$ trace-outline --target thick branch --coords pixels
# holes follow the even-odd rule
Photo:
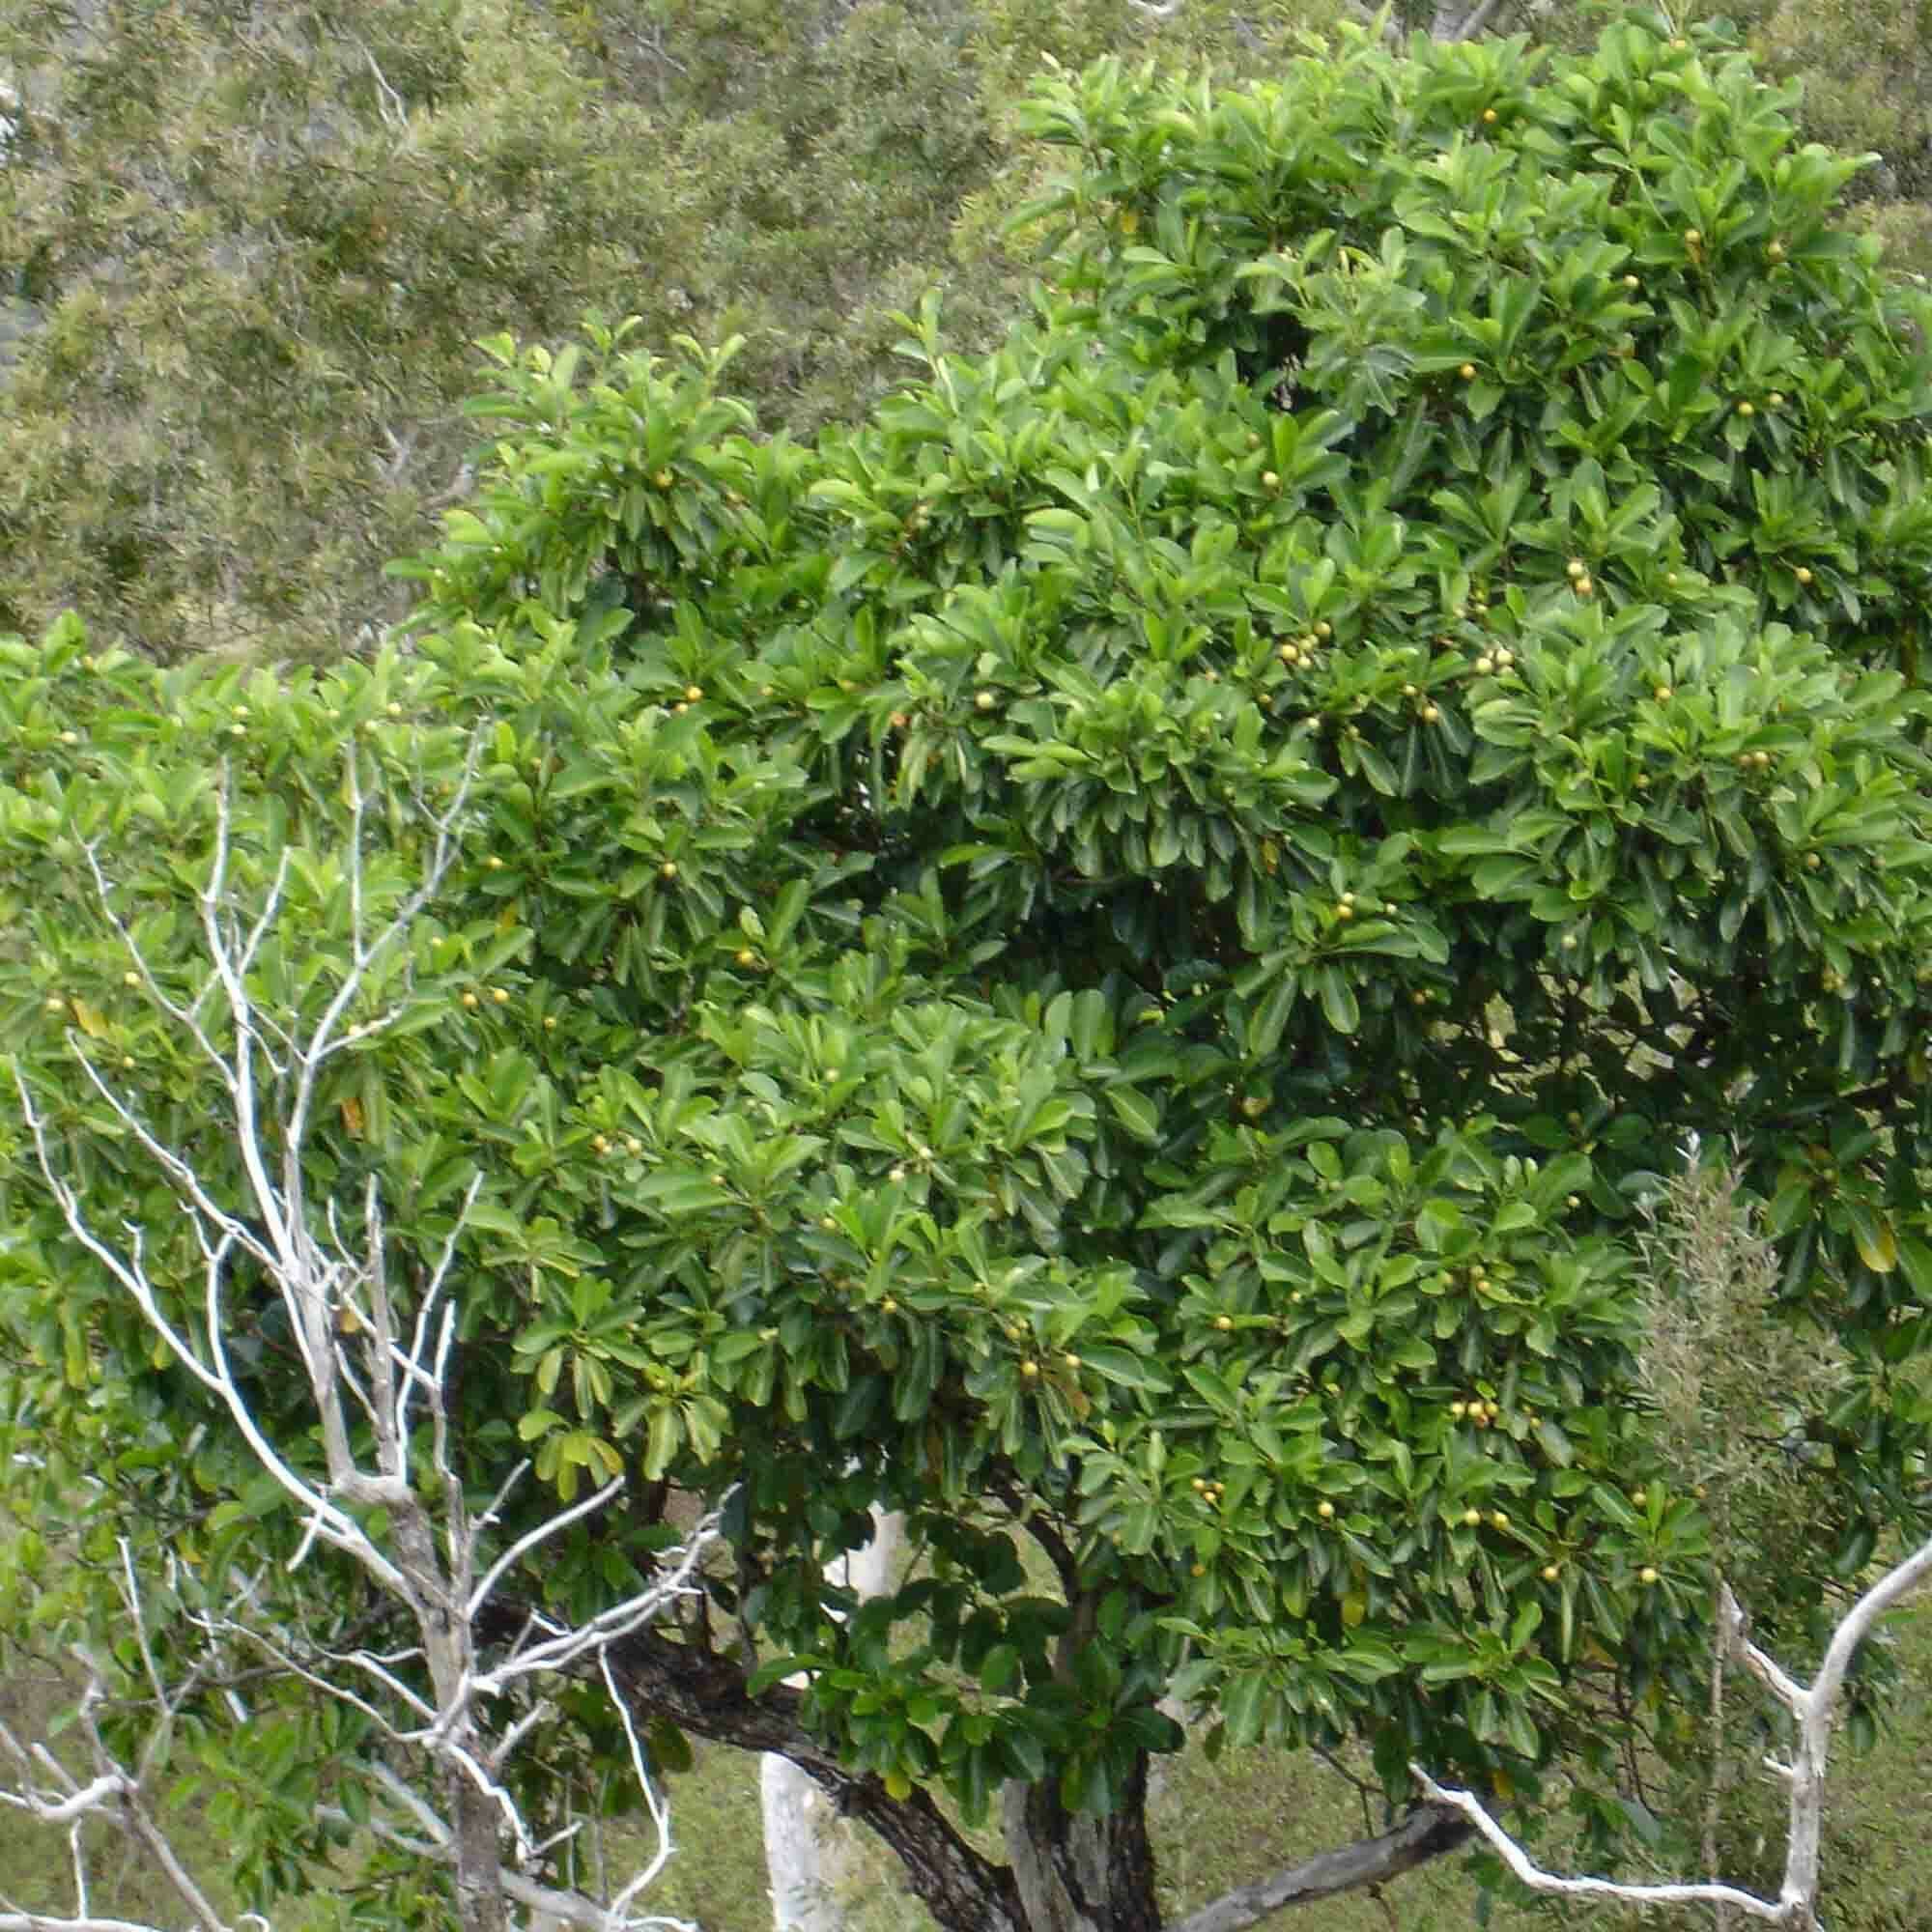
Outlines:
[[[1394,1878],[1463,1847],[1473,1833],[1449,1803],[1431,1803],[1414,1808],[1389,1833],[1321,1854],[1260,1882],[1237,1889],[1167,1928],[1167,1932],[1238,1932],[1287,1906],[1310,1904]]]
[[[1009,1870],[982,1857],[952,1825],[925,1791],[917,1787],[903,1800],[890,1797],[880,1776],[849,1771],[799,1719],[800,1691],[776,1685],[754,1699],[747,1694],[743,1671],[728,1660],[670,1638],[660,1630],[644,1629],[611,1643],[607,1656],[621,1692],[637,1708],[668,1719],[695,1736],[745,1749],[781,1755],[810,1774],[840,1813],[860,1819],[879,1834],[898,1857],[912,1890],[949,1932],[1021,1932],[1018,1893]],[[484,1617],[500,1614],[493,1605]]]

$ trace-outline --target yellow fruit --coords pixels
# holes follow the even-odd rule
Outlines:
[[[1575,589],[1577,596],[1588,599],[1594,595],[1594,586],[1593,582],[1587,575],[1575,580]]]
[[[1465,362],[1460,366],[1459,373],[1460,378],[1466,382],[1474,380],[1477,373],[1475,366],[1471,363]]]
[[[1208,1485],[1205,1479],[1198,1477],[1191,1479],[1190,1487],[1198,1493],[1206,1492]]]
[[[461,1002],[465,1008],[473,1009],[480,1005],[479,996],[472,991],[466,991],[461,997]]]
[[[1737,413],[1741,416],[1748,418],[1755,414],[1754,405],[1747,399],[1737,404]]]
[[[1204,1577],[1207,1573],[1206,1565],[1197,1561],[1192,1565],[1190,1574],[1196,1577]]]
[[[1449,1412],[1453,1419],[1460,1420],[1463,1419],[1467,1411],[1466,1405],[1461,1401],[1454,1401],[1449,1406]]]
[[[1660,1579],[1660,1573],[1655,1567],[1646,1566],[1639,1572],[1639,1579],[1644,1585],[1649,1586],[1655,1585]]]
[[[1588,574],[1587,566],[1581,559],[1572,558],[1566,564],[1566,573],[1573,581],[1583,578]]]
[[[1668,702],[1673,696],[1672,687],[1666,684],[1661,684],[1654,688],[1653,696],[1657,702],[1662,703]]]
[[[654,473],[652,481],[661,490],[670,489],[673,480],[672,473],[668,469],[660,469]]]
[[[557,1025],[557,1019],[555,1015],[546,1015],[543,1021],[543,1026],[546,1031],[554,1031]]]
[[[504,862],[499,855],[492,854],[487,856],[484,863],[486,869],[495,870],[503,869]]]
[[[1480,1511],[1472,1507],[1466,1510],[1463,1514],[1463,1520],[1465,1526],[1475,1527],[1480,1525],[1482,1519]]]
[[[1212,1324],[1217,1331],[1226,1332],[1231,1331],[1234,1325],[1232,1318],[1226,1315],[1216,1316]]]
[[[1637,290],[1640,286],[1639,278],[1634,274],[1626,274],[1623,278],[1623,284],[1626,289],[1632,291]]]
[[[1804,586],[1808,586],[1814,582],[1814,573],[1807,567],[1800,566],[1794,573],[1797,582]]]
[[[1319,1517],[1325,1520],[1333,1518],[1335,1514],[1335,1509],[1332,1503],[1324,1499],[1318,1504],[1317,1513]]]
[[[1062,1366],[1069,1373],[1078,1373],[1083,1366],[1082,1359],[1078,1354],[1067,1352],[1062,1356]]]
[[[1421,707],[1420,717],[1423,723],[1432,724],[1438,722],[1440,717],[1439,708],[1433,703]]]
[[[510,998],[510,994],[506,989],[498,987],[492,990],[491,996],[494,1003],[500,1005],[507,1004]]]
[[[1687,247],[1695,249],[1701,246],[1703,238],[1699,230],[1693,228],[1685,230],[1683,239]]]
[[[1037,1378],[1039,1374],[1039,1367],[1037,1361],[1029,1359],[1022,1362],[1020,1366],[1020,1372],[1023,1378],[1029,1379]]]
[[[1492,1526],[1498,1530],[1506,1529],[1510,1523],[1506,1513],[1499,1510],[1492,1513],[1491,1520]]]
[[[1262,473],[1261,481],[1264,487],[1271,491],[1280,488],[1280,479],[1278,473],[1272,470],[1267,470]]]
[[[1641,1488],[1633,1492],[1632,1500],[1634,1507],[1643,1508],[1647,1503],[1647,1492]]]
[[[1316,637],[1320,639],[1324,640],[1330,639],[1333,635],[1332,627],[1327,621],[1320,621],[1314,627]]]
[[[995,707],[998,700],[995,693],[982,689],[976,695],[975,701],[976,707],[981,711],[989,711]]]
[[[1498,120],[1497,110],[1492,107],[1484,110],[1481,118],[1484,124],[1493,126]]]
[[[880,1302],[880,1310],[882,1314],[890,1316],[897,1312],[898,1305],[894,1297],[887,1296]]]
[[[678,874],[678,867],[675,862],[666,861],[661,865],[660,869],[661,876],[667,880],[675,879]]]
[[[138,973],[130,969],[124,974],[124,984],[129,987],[138,987],[142,982]]]
[[[1543,1579],[1547,1582],[1553,1583],[1558,1580],[1559,1573],[1558,1567],[1552,1563],[1543,1567],[1541,1574]]]
[[[699,702],[704,696],[703,689],[695,683],[686,687],[684,695],[686,701],[690,703]]]
[[[735,955],[735,962],[740,968],[749,969],[756,964],[756,955],[751,949],[740,949]]]
[[[1344,921],[1351,920],[1355,914],[1352,906],[1346,902],[1338,903],[1335,910],[1337,919]]]
[[[1768,245],[1767,252],[1769,259],[1775,263],[1782,261],[1785,256],[1785,249],[1780,242],[1775,240]]]

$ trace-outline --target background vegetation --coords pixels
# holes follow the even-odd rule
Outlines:
[[[643,318],[642,344],[746,334],[735,381],[774,428],[855,414],[891,375],[889,314],[939,286],[952,341],[983,346],[1012,310],[1018,266],[1001,239],[1001,215],[1028,186],[1033,161],[1011,128],[1010,105],[1045,58],[1074,66],[1105,50],[1239,74],[1277,69],[1297,29],[1331,22],[1335,0],[1189,0],[1159,21],[1129,0],[437,0],[264,6],[226,0],[13,0],[0,14],[0,76],[20,98],[0,177],[0,355],[14,358],[0,399],[0,626],[34,632],[63,607],[82,608],[100,633],[160,656],[202,650],[328,656],[361,646],[403,608],[381,564],[423,546],[438,509],[462,493],[474,429],[459,415],[483,333],[556,339],[588,308]],[[1868,210],[1907,265],[1927,254],[1926,9],[1884,0],[1744,8],[1770,72],[1804,74],[1812,128],[1842,145],[1882,151]],[[1538,0],[1501,8],[1489,26],[1578,43],[1604,15],[1579,0]]]

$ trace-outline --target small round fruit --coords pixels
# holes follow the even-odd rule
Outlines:
[[[702,688],[695,683],[685,687],[684,697],[688,703],[696,703],[702,700],[705,694]]]
[[[1198,1493],[1205,1492],[1208,1486],[1207,1480],[1196,1476],[1190,1483],[1191,1489]]]
[[[1753,416],[1755,412],[1754,405],[1748,400],[1738,402],[1737,412],[1740,416],[1747,418]]]
[[[1438,722],[1441,714],[1439,708],[1433,702],[1422,707],[1419,715],[1423,723],[1433,724]]]
[[[1660,1581],[1660,1572],[1652,1566],[1646,1566],[1639,1572],[1639,1579],[1645,1586],[1652,1586]]]
[[[1463,1525],[1473,1528],[1479,1526],[1482,1520],[1481,1511],[1472,1507],[1465,1510],[1463,1517]]]
[[[1460,367],[1458,372],[1461,379],[1465,382],[1473,381],[1477,373],[1475,365],[1465,361]]]
[[[1785,258],[1785,250],[1783,244],[1775,239],[1767,247],[1767,257],[1774,263],[1780,262]]]
[[[889,1172],[889,1179],[895,1183],[901,1183],[907,1179],[907,1170],[902,1166],[895,1165]]]
[[[838,1223],[834,1216],[828,1214],[821,1217],[819,1224],[822,1230],[828,1233],[836,1233],[838,1229]]]
[[[1796,580],[1801,585],[1808,587],[1814,581],[1814,574],[1808,567],[1799,566],[1794,573]]]
[[[996,694],[989,690],[982,690],[977,693],[975,699],[976,708],[983,712],[992,710],[998,702]]]
[[[627,1136],[624,1143],[626,1151],[634,1157],[640,1155],[643,1151],[642,1142],[635,1136]]]
[[[1672,687],[1667,684],[1660,684],[1654,689],[1653,696],[1656,702],[1662,703],[1669,701],[1674,695]]]
[[[123,975],[124,984],[129,987],[139,987],[142,983],[140,976],[136,971],[130,969]]]
[[[1573,932],[1563,935],[1560,943],[1563,951],[1575,951],[1579,944],[1577,935]]]
[[[1566,573],[1573,581],[1585,577],[1588,573],[1588,566],[1580,559],[1571,557],[1566,564]]]
[[[555,1014],[545,1016],[542,1023],[545,1031],[554,1031],[558,1023]]]
[[[888,1296],[880,1302],[880,1311],[883,1315],[890,1316],[897,1312],[898,1305],[894,1297]]]
[[[1805,867],[1810,869],[1818,869],[1822,864],[1821,855],[1814,851],[1806,854],[1804,860]]]
[[[1786,399],[1782,392],[1773,390],[1767,397],[1768,406],[1774,409],[1781,408],[1784,404]]]
[[[1558,1566],[1552,1563],[1543,1567],[1541,1574],[1543,1580],[1548,1583],[1553,1583],[1558,1580],[1559,1573]]]
[[[1499,1510],[1492,1513],[1491,1520],[1492,1525],[1498,1530],[1505,1530],[1509,1525],[1509,1518],[1505,1512]]]
[[[1280,478],[1277,472],[1270,470],[1264,470],[1262,475],[1261,480],[1263,487],[1270,491],[1277,490],[1280,486]]]
[[[1634,1507],[1641,1508],[1647,1504],[1647,1491],[1639,1489],[1634,1492],[1631,1499]]]
[[[669,489],[673,481],[672,473],[668,469],[661,469],[655,472],[652,479],[656,487],[662,490]]]
[[[1639,277],[1633,273],[1627,273],[1623,278],[1623,286],[1628,290],[1634,292],[1640,287]]]
[[[1492,673],[1495,668],[1495,662],[1492,656],[1485,654],[1476,659],[1473,668],[1477,675],[1489,675]]]
[[[44,1001],[44,1009],[50,1013],[65,1013],[67,1009],[65,1000],[59,996],[49,994]]]
[[[1687,247],[1694,249],[1702,245],[1703,238],[1700,231],[1691,227],[1684,232],[1683,240]]]
[[[1082,1359],[1078,1354],[1070,1352],[1063,1353],[1062,1365],[1068,1373],[1078,1373],[1083,1366]]]
[[[660,873],[663,878],[668,881],[675,879],[678,874],[678,867],[675,862],[668,860],[661,865]]]
[[[1020,1366],[1020,1373],[1023,1378],[1030,1379],[1037,1378],[1040,1373],[1038,1363],[1031,1358],[1022,1362]]]
[[[493,853],[487,856],[484,862],[486,869],[494,871],[503,869],[505,862],[500,856]]]
[[[480,1004],[479,996],[473,991],[466,990],[461,997],[461,1003],[466,1009],[475,1009]]]
[[[1454,1401],[1449,1406],[1449,1413],[1454,1420],[1463,1420],[1467,1412],[1467,1405],[1461,1401]]]
[[[1335,1509],[1333,1503],[1325,1499],[1318,1504],[1317,1511],[1318,1516],[1324,1520],[1331,1520],[1335,1514]]]
[[[1345,921],[1351,920],[1354,916],[1354,909],[1352,905],[1344,901],[1338,903],[1335,909],[1335,915],[1338,920]]]
[[[1191,1566],[1190,1575],[1198,1578],[1206,1576],[1207,1568],[1205,1564],[1197,1561]]]
[[[756,955],[750,948],[738,949],[734,956],[736,964],[742,969],[749,969],[756,965]]]
[[[1575,580],[1575,590],[1578,596],[1586,599],[1592,597],[1594,593],[1594,586],[1593,580],[1587,575]]]
[[[1317,639],[1324,641],[1332,639],[1333,633],[1332,627],[1327,621],[1319,621],[1314,628]]]
[[[1235,1325],[1232,1318],[1224,1314],[1216,1317],[1213,1321],[1213,1326],[1217,1331],[1224,1332],[1231,1331]]]

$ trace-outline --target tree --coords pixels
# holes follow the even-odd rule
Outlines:
[[[308,1137],[326,1069],[381,1040],[418,1014],[416,921],[437,895],[454,858],[469,784],[418,815],[419,879],[370,837],[373,818],[411,823],[408,799],[364,791],[377,767],[352,740],[342,758],[346,817],[339,848],[283,849],[265,884],[240,848],[261,832],[217,781],[198,936],[205,957],[184,985],[179,955],[155,956],[88,850],[99,909],[161,1034],[221,1097],[220,1162],[206,1169],[154,1128],[95,1052],[94,1009],[72,1001],[74,1063],[135,1161],[150,1165],[201,1264],[198,1286],[176,1272],[185,1245],[163,1226],[128,1224],[125,1238],[101,1235],[35,1099],[15,1075],[19,1106],[43,1182],[72,1238],[149,1338],[149,1367],[172,1373],[224,1423],[256,1498],[227,1500],[205,1519],[215,1541],[188,1583],[176,1547],[159,1637],[128,1535],[117,1538],[119,1605],[133,1633],[106,1650],[79,1646],[86,1783],[43,1743],[29,1747],[0,1724],[0,1744],[21,1779],[0,1802],[72,1835],[72,1916],[0,1909],[9,1932],[96,1926],[80,1829],[99,1819],[132,1837],[205,1932],[224,1932],[224,1918],[169,1838],[152,1787],[171,1770],[173,1737],[225,1696],[233,1717],[274,1734],[277,1694],[314,1695],[321,1723],[359,1735],[370,1781],[345,1787],[321,1830],[358,1830],[413,1864],[446,1868],[456,1922],[469,1932],[501,1932],[519,1906],[592,1932],[689,1932],[636,1906],[670,1853],[667,1815],[610,1670],[610,1646],[695,1595],[715,1520],[595,1613],[576,1620],[529,1603],[528,1567],[623,1492],[621,1473],[566,1508],[543,1509],[512,1538],[499,1530],[529,1462],[519,1461],[487,1498],[475,1493],[455,1448],[463,1309],[448,1293],[451,1265],[481,1177],[468,1182],[432,1266],[393,1277],[380,1179],[368,1173],[356,1203],[316,1194]],[[657,1834],[657,1854],[610,1899],[533,1882],[527,1870],[539,1854],[517,1795],[517,1752],[552,1719],[551,1688],[585,1676],[608,1691]],[[360,1600],[306,1601],[298,1617],[266,1574],[279,1550],[249,1534],[273,1498],[299,1525],[289,1572],[318,1544],[341,1555]],[[259,1391],[270,1353],[320,1450],[308,1467],[281,1408],[274,1439]],[[291,928],[320,872],[335,920]],[[404,1646],[368,1644],[369,1625],[404,1630]],[[512,1589],[526,1607],[504,1628],[498,1599]],[[403,1775],[412,1758],[428,1760],[427,1794]],[[238,1274],[257,1289],[233,1309],[226,1298]]]
[[[494,341],[490,464],[414,576],[425,598],[409,646],[320,675],[150,670],[62,635],[17,656],[4,843],[17,910],[11,1027],[30,1094],[111,1218],[164,1224],[68,1057],[79,1033],[116,1053],[163,1139],[216,1160],[210,1097],[159,1045],[77,863],[89,838],[169,953],[227,753],[263,853],[287,845],[319,908],[338,890],[311,859],[349,744],[433,797],[480,732],[469,833],[424,937],[411,1016],[317,1084],[316,1191],[379,1173],[395,1254],[434,1257],[474,1175],[454,1265],[468,1315],[463,1455],[483,1491],[527,1443],[560,1502],[638,1463],[645,1486],[556,1551],[540,1588],[590,1614],[689,1510],[717,1504],[731,1562],[706,1574],[706,1612],[611,1645],[614,1681],[648,1723],[789,1758],[889,1843],[940,1924],[980,1932],[1132,1932],[1159,1921],[1142,1800],[1176,1697],[1215,1739],[1364,1747],[1392,1798],[1386,1832],[1284,1867],[1182,1921],[1211,1932],[1439,1857],[1471,1829],[1409,1773],[1574,1811],[1593,1849],[1615,1850],[1621,1780],[1673,1705],[1703,1697],[1712,1586],[1706,1513],[1671,1475],[1639,1364],[1642,1220],[1690,1133],[1728,1143],[1779,1257],[1777,1319],[1838,1336],[1844,1384],[1793,1417],[1817,1546],[1749,1586],[1765,1645],[1801,1655],[1887,1534],[1922,1535],[1927,1405],[1899,1367],[1923,1346],[1932,1254],[1923,1186],[1927,792],[1917,655],[1932,580],[1925,300],[1833,218],[1857,163],[1795,143],[1788,102],[1723,42],[1625,22],[1585,56],[1484,41],[1394,55],[1358,34],[1236,92],[1103,65],[1042,85],[1028,123],[1068,171],[1026,216],[1053,245],[1033,319],[987,358],[948,355],[929,309],[908,326],[915,376],[856,431],[766,438],[720,388],[729,351],[652,358],[601,323],[562,353]],[[50,1425],[74,1432],[94,1387],[120,1389],[164,1440],[197,1414],[191,1389],[152,1396],[141,1333],[75,1255],[26,1172],[16,1319]],[[897,1590],[859,1603],[833,1579],[879,1510],[905,1512],[913,1566]],[[1007,1864],[962,1834],[939,1798],[1006,1828]],[[592,1777],[610,1741],[560,1732],[554,1764]]]

